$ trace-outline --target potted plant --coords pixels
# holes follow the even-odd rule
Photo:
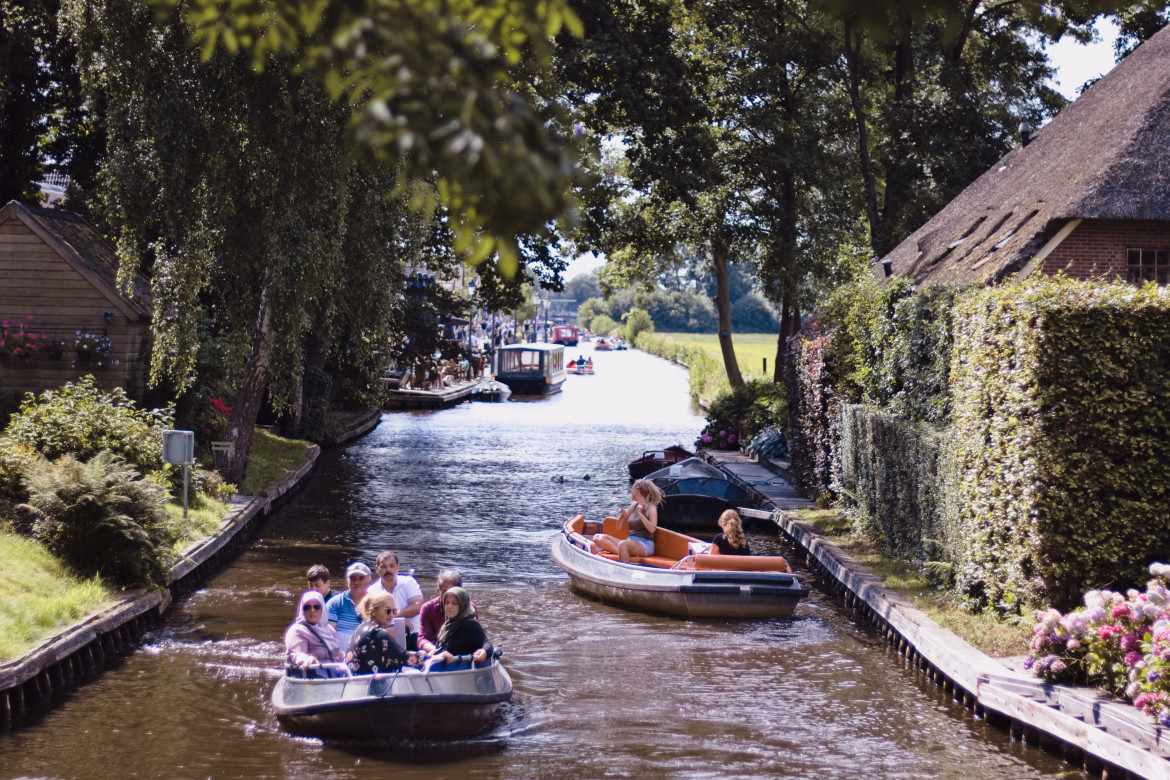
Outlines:
[[[100,366],[106,363],[112,350],[112,345],[107,335],[77,331],[73,346],[76,353],[74,364],[83,363],[92,363]]]

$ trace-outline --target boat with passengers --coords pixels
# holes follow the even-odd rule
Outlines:
[[[273,689],[272,701],[279,723],[291,733],[338,741],[460,740],[483,736],[499,724],[501,706],[512,697],[513,684],[509,675],[499,661],[499,650],[485,662],[477,665],[470,656],[458,656],[446,664],[430,658],[421,669],[405,667],[399,671],[352,675],[345,664],[327,663],[304,670],[289,667]]]
[[[525,342],[501,347],[498,351],[498,361],[495,379],[509,386],[515,395],[537,396],[553,394],[560,390],[567,377],[564,360],[564,346],[557,344]]]
[[[592,539],[597,532],[625,539],[627,527],[611,516],[599,523],[587,521],[581,514],[566,522],[551,547],[554,561],[569,574],[572,587],[579,592],[611,604],[632,609],[689,618],[791,618],[798,603],[807,595],[783,556],[709,555],[710,544],[659,526],[654,533],[654,556],[633,557],[625,564],[617,556],[599,549]]]

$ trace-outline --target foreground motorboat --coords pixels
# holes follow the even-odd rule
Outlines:
[[[601,523],[587,522],[581,514],[565,523],[552,546],[552,555],[556,563],[569,574],[572,587],[579,592],[610,604],[635,610],[689,618],[788,618],[808,592],[802,588],[785,559],[780,556],[711,555],[705,552],[711,545],[700,540],[659,527],[655,533],[655,555],[622,562],[615,556],[599,550],[592,540],[593,533],[602,532],[622,539],[626,535],[616,518],[607,518]]]
[[[512,680],[498,660],[498,654],[483,664],[474,664],[469,656],[458,657],[451,663],[370,675],[350,675],[344,664],[325,664],[310,669],[311,678],[299,669],[287,669],[273,690],[272,702],[281,725],[291,733],[339,741],[452,740],[474,738],[490,732],[498,724],[500,706],[512,697]]]

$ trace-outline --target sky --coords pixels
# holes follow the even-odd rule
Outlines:
[[[1115,65],[1113,45],[1118,30],[1111,21],[1104,21],[1097,24],[1097,40],[1087,44],[1081,44],[1067,37],[1047,49],[1050,61],[1058,72],[1053,80],[1055,88],[1070,101],[1076,98],[1082,85],[1088,80],[1097,78],[1110,70]],[[605,260],[590,253],[570,261],[563,277],[567,281],[577,276],[598,269]]]

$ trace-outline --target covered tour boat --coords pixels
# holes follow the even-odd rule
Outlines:
[[[680,445],[674,445],[661,450],[644,451],[642,456],[632,461],[628,465],[629,473],[632,479],[641,479],[656,471],[695,456],[694,454]]]
[[[587,522],[581,514],[564,524],[552,547],[554,561],[569,574],[572,587],[582,593],[608,603],[636,610],[689,618],[786,618],[792,616],[797,605],[807,594],[782,556],[709,555],[704,552],[710,545],[700,540],[659,527],[655,531],[655,556],[630,559],[631,563],[623,563],[615,556],[598,550],[591,540],[597,531],[624,539],[624,526],[615,518],[607,518],[601,523]]]
[[[721,470],[697,457],[692,457],[648,474],[645,478],[654,482],[663,491],[664,499],[658,510],[659,523],[673,528],[718,530],[717,519],[724,510],[754,503],[754,498],[748,488],[734,482]]]
[[[273,690],[272,701],[280,724],[291,733],[338,741],[452,740],[474,738],[490,732],[498,724],[501,705],[512,697],[512,680],[498,660],[499,653],[482,664],[474,664],[469,656],[458,657],[451,663],[370,675],[350,675],[345,664],[325,664],[310,669],[311,678],[299,669],[287,669]]]
[[[514,394],[531,396],[548,395],[559,391],[566,379],[564,360],[564,347],[558,344],[538,343],[522,343],[500,347],[498,353],[497,380],[509,386]]]

